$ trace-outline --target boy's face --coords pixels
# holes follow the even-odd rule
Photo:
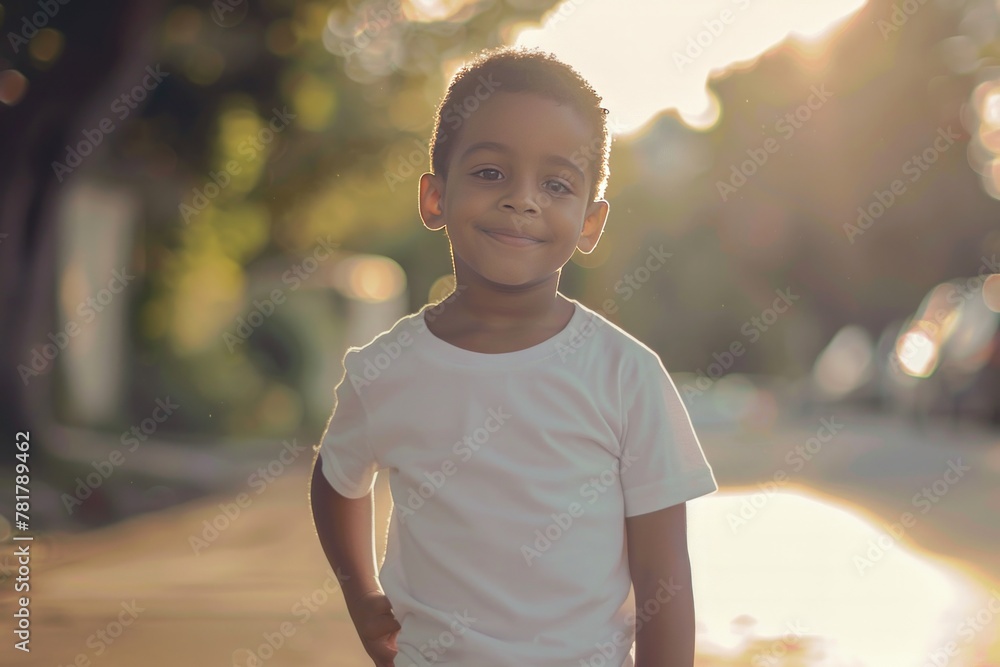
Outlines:
[[[460,285],[478,277],[499,285],[527,287],[558,279],[559,273],[578,247],[585,254],[595,249],[609,211],[607,201],[592,202],[589,197],[592,186],[591,165],[575,165],[593,140],[592,129],[576,110],[534,94],[497,92],[466,119],[450,155],[447,179],[431,174],[422,175],[420,187],[420,213],[426,227],[436,230],[445,226],[450,242]]]

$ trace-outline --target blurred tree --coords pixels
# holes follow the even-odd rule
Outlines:
[[[621,315],[626,327],[665,351],[670,365],[678,370],[702,370],[735,341],[754,347],[733,364],[736,371],[798,375],[808,370],[819,351],[845,323],[861,324],[876,337],[887,325],[912,313],[930,287],[954,276],[975,274],[986,258],[1000,255],[997,202],[983,187],[975,169],[985,170],[974,144],[978,128],[972,90],[997,77],[997,12],[994,2],[901,3],[896,0],[871,0],[823,46],[786,42],[742,70],[721,73],[711,84],[722,109],[719,125],[696,139],[663,141],[679,134],[679,122],[665,114],[637,145],[643,177],[613,200],[612,224],[625,208],[636,227],[625,248],[641,248],[591,276],[596,298],[641,256],[642,239],[661,240],[677,251],[667,270],[653,277],[653,287],[638,292]],[[859,207],[868,207],[899,178],[906,191],[858,236],[848,231],[859,222]],[[801,299],[766,332],[752,323],[775,300],[775,290],[790,288]],[[914,171],[920,158],[942,134],[953,139],[929,167]],[[769,139],[779,148],[761,166],[751,161]],[[682,179],[665,174],[668,155],[672,172],[689,171]],[[658,308],[678,316],[649,318]]]
[[[423,15],[410,4],[404,16],[400,2],[219,1],[203,4],[155,0],[138,4],[6,2],[0,5],[0,25],[4,33],[0,70],[0,201],[0,428],[8,432],[30,428],[39,442],[52,420],[55,387],[49,362],[38,377],[24,372],[56,329],[58,197],[68,183],[86,176],[125,186],[141,197],[143,218],[134,264],[143,274],[135,303],[135,339],[142,363],[135,370],[139,394],[157,391],[146,379],[186,384],[196,398],[205,378],[218,377],[226,356],[221,336],[240,310],[248,285],[246,267],[269,258],[286,257],[289,264],[323,238],[349,249],[406,255],[413,234],[415,174],[426,169],[426,161],[408,162],[413,143],[429,135],[434,98],[425,93],[428,80],[442,88],[441,60],[500,43],[499,30],[506,21],[537,18],[553,1],[453,2],[442,15]],[[106,119],[125,109],[117,99],[144,77],[149,67],[162,68],[162,80],[141,103],[133,101],[102,140],[101,156],[66,170],[67,156]],[[437,275],[417,278],[424,291]]]
[[[43,430],[52,417],[53,377],[48,372],[25,385],[17,369],[52,332],[57,289],[54,202],[63,185],[86,174],[129,187],[142,199],[141,231],[135,261],[144,278],[135,293],[136,397],[171,388],[211,407],[215,417],[185,415],[175,426],[230,430],[274,397],[267,370],[249,351],[227,352],[223,336],[244,307],[256,270],[270,260],[290,266],[323,239],[350,250],[388,254],[406,269],[413,307],[423,303],[429,287],[449,266],[444,238],[421,231],[415,208],[416,176],[427,168],[426,145],[433,110],[445,83],[442,67],[504,40],[517,22],[534,21],[557,3],[553,0],[471,0],[436,3],[382,1],[226,0],[200,4],[155,0],[138,4],[70,2],[29,27],[46,2],[4,2],[2,70],[17,70],[28,83],[24,97],[0,113],[0,325],[0,428]],[[746,70],[713,83],[724,108],[720,123],[711,133],[694,135],[665,117],[658,132],[615,147],[611,188],[616,200],[608,239],[620,242],[613,260],[585,272],[570,267],[566,280],[597,308],[648,242],[666,242],[685,250],[616,316],[641,338],[668,350],[681,368],[703,368],[783,286],[801,287],[803,318],[821,323],[800,346],[782,335],[763,339],[759,353],[741,359],[742,369],[798,371],[845,320],[861,321],[873,331],[910,310],[930,284],[965,268],[995,216],[995,204],[970,177],[962,154],[954,152],[869,234],[852,245],[842,230],[876,189],[884,189],[910,153],[921,150],[940,124],[957,124],[976,77],[938,49],[960,29],[976,31],[982,51],[978,70],[996,63],[996,30],[982,16],[989,2],[927,4],[898,31],[879,30],[896,6],[891,0],[873,0],[817,61],[784,46]],[[775,127],[775,120],[800,106],[811,85],[826,82],[837,97],[783,144],[781,153],[733,197],[721,202],[716,183]],[[111,101],[134,84],[152,64],[170,74],[104,142],[103,157],[66,176],[52,166],[109,112]],[[666,184],[656,155],[695,152],[708,171],[673,174]],[[0,80],[0,99],[12,99],[21,79],[9,73]],[[627,187],[616,186],[615,174],[630,174]],[[643,149],[655,168],[643,173]],[[686,317],[656,316],[670,309]]]
[[[36,456],[43,457],[46,428],[52,416],[51,386],[48,375],[37,378],[23,375],[19,367],[30,363],[30,355],[39,342],[48,343],[47,334],[54,331],[53,321],[57,250],[55,204],[60,181],[50,164],[64,155],[64,147],[105,113],[101,91],[125,88],[146,65],[152,44],[148,39],[166,2],[161,0],[139,3],[111,0],[97,8],[84,3],[9,2],[3,4],[3,50],[0,59],[0,73],[5,74],[0,90],[4,103],[0,105],[0,318],[0,429],[7,434],[30,429]],[[18,81],[27,87],[22,98]],[[4,466],[13,462],[5,456]],[[6,437],[8,448],[14,439]]]

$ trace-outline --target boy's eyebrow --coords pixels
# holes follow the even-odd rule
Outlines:
[[[470,145],[462,154],[461,159],[465,158],[474,152],[480,150],[493,150],[504,153],[510,152],[510,149],[505,145],[498,142],[490,141],[482,141]]]
[[[493,141],[482,141],[470,145],[462,154],[461,159],[464,159],[473,153],[479,150],[492,150],[503,153],[510,153],[510,148],[501,143]],[[582,169],[572,161],[560,155],[547,155],[544,159],[548,162],[557,163],[566,167],[578,174],[582,180],[586,180],[586,176]]]

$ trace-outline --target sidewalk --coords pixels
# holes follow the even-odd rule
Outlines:
[[[245,485],[99,530],[75,534],[55,533],[38,539],[32,564],[32,654],[27,660],[7,642],[0,650],[0,665],[38,665],[48,667],[89,664],[102,667],[244,666],[293,667],[369,667],[314,533],[307,495],[310,456],[301,456],[261,492]],[[908,510],[920,518],[903,540],[951,557],[957,569],[969,563],[983,583],[1000,581],[1000,492],[1000,434],[968,430],[957,435],[940,426],[918,435],[884,418],[844,412],[801,419],[770,431],[748,432],[721,425],[699,427],[699,433],[723,491],[763,492],[758,485],[783,470],[788,480],[781,490],[813,489],[842,500],[844,505],[867,509],[873,523],[897,521]],[[957,457],[969,469],[922,515],[912,496],[939,479]],[[816,436],[824,418],[842,426],[803,463],[789,463],[789,453]],[[749,648],[739,659],[700,659],[697,667],[717,667],[750,664]],[[379,480],[379,509],[387,508],[384,482]],[[13,587],[4,585],[3,599],[10,602]],[[999,618],[991,620],[993,632],[1000,626]],[[748,607],[743,614],[751,616],[759,611]]]
[[[28,661],[6,641],[0,651],[0,665],[59,665],[89,664],[103,667],[252,666],[251,651],[258,656],[258,665],[371,667],[344,609],[341,596],[315,536],[307,495],[306,456],[258,495],[251,491],[240,508],[236,493],[211,497],[155,513],[138,516],[105,529],[77,534],[55,534],[37,543],[32,575],[33,637]],[[124,606],[138,611],[130,616]]]
[[[962,559],[983,576],[1000,583],[1000,432],[964,424],[956,431],[947,422],[931,422],[924,430],[877,415],[835,409],[795,420],[775,431],[753,433],[724,426],[698,427],[699,435],[720,483],[735,489],[745,486],[748,492],[760,491],[759,483],[775,480],[775,474],[783,470],[788,480],[778,488],[808,487],[833,497],[868,514],[875,524],[898,522],[909,511],[916,521],[903,540],[946,557]],[[817,432],[832,419],[840,428],[832,435]],[[960,476],[949,469],[968,467]],[[831,438],[824,443],[818,435]]]

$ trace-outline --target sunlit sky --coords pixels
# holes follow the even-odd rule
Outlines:
[[[626,134],[639,128],[664,109],[676,108],[686,123],[703,129],[714,124],[718,117],[718,105],[705,86],[713,71],[722,71],[736,63],[751,61],[791,36],[814,44],[833,37],[837,27],[866,4],[866,0],[708,0],[697,2],[658,2],[643,0],[565,0],[544,17],[542,27],[525,27],[512,37],[515,44],[549,50],[576,67],[596,88],[611,111],[609,119],[615,134]]]

